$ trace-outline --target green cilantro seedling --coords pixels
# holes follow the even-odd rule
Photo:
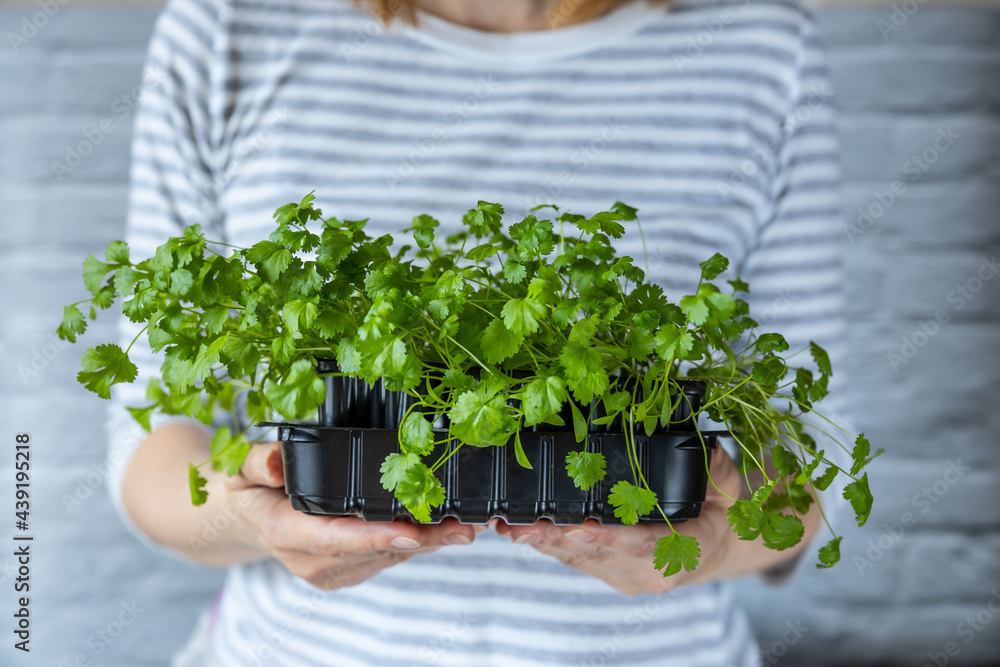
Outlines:
[[[734,275],[721,288],[714,282],[729,271],[729,261],[718,253],[701,263],[701,279],[691,293],[670,297],[627,257],[618,255],[611,243],[638,223],[636,210],[622,203],[588,217],[545,206],[505,227],[501,205],[482,201],[462,217],[460,230],[444,236],[436,219],[419,214],[400,237],[409,242],[396,250],[391,236],[370,237],[365,221],[324,217],[311,195],[276,210],[274,232],[246,249],[207,239],[197,224],[159,246],[153,257],[136,261],[123,241],[111,242],[102,261],[91,254],[83,261],[83,279],[90,298],[65,307],[57,335],[72,343],[87,330],[87,321],[122,298],[121,308],[162,359],[160,372],[147,389],[149,404],[128,409],[147,431],[153,414],[184,415],[212,426],[221,410],[256,421],[311,419],[325,395],[317,360],[336,360],[338,373],[408,394],[414,399],[399,428],[399,450],[381,463],[382,482],[418,521],[427,521],[446,495],[435,473],[461,447],[513,446],[519,465],[532,467],[520,442],[520,429],[543,424],[566,425],[566,406],[580,450],[566,455],[565,470],[578,488],[589,491],[606,476],[606,462],[602,454],[586,451],[590,424],[624,424],[632,479],[617,481],[606,498],[624,524],[633,524],[654,512],[663,516],[669,532],[657,542],[651,558],[665,576],[696,568],[701,553],[697,539],[675,532],[639,467],[635,435],[666,429],[683,396],[679,380],[701,380],[706,388],[699,415],[725,426],[736,442],[751,495],[735,501],[727,515],[736,535],[781,550],[799,544],[805,532],[800,517],[839,474],[849,478],[843,493],[863,526],[873,505],[865,467],[876,455],[862,433],[853,444],[851,470],[842,470],[819,449],[802,420],[827,393],[832,371],[827,353],[815,343],[792,353],[780,333],[761,332],[740,295],[752,288]],[[138,373],[127,348],[102,343],[85,351],[78,381],[105,399],[114,384],[134,381]],[[217,428],[208,461],[188,467],[192,502],[198,506],[208,499],[201,465],[236,475],[251,448],[245,431]],[[840,535],[819,550],[819,567],[830,567],[839,560]],[[446,415],[449,426],[441,441],[432,425]],[[813,364],[792,367],[792,358],[806,350]],[[751,485],[749,472],[756,470],[763,481]]]

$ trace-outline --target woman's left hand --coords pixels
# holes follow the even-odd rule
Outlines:
[[[712,477],[699,518],[676,524],[677,532],[697,538],[701,549],[700,562],[693,572],[683,570],[667,578],[654,568],[652,554],[657,539],[671,533],[665,524],[640,523],[632,526],[604,526],[592,518],[577,526],[558,526],[546,519],[531,525],[510,525],[498,520],[496,527],[498,533],[512,538],[515,543],[530,545],[540,552],[557,558],[567,565],[602,580],[625,594],[658,593],[683,585],[703,583],[716,579],[744,574],[743,567],[731,567],[733,553],[754,543],[740,542],[728,523],[727,512],[732,503],[741,497],[743,481],[731,459],[721,446],[715,450],[710,468]],[[765,549],[758,541],[755,546]]]

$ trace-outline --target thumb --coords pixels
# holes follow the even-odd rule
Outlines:
[[[742,489],[742,481],[739,471],[727,452],[719,443],[712,453],[712,459],[710,465],[710,472],[711,478],[708,485],[707,496],[721,498],[727,497],[735,500],[740,497]]]
[[[241,474],[250,485],[264,486],[273,488],[284,487],[284,480],[283,461],[280,441],[253,445],[241,468]]]

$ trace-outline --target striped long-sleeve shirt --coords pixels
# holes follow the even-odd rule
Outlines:
[[[150,256],[161,241],[198,222],[212,239],[247,247],[271,232],[273,209],[314,189],[325,214],[345,219],[368,218],[374,233],[399,232],[419,212],[453,225],[480,199],[502,203],[513,221],[541,202],[589,215],[620,200],[640,210],[651,278],[675,296],[697,284],[698,263],[719,251],[733,261],[729,273],[749,281],[751,313],[765,329],[781,330],[795,350],[814,340],[827,348],[835,367],[842,366],[844,343],[838,157],[825,58],[813,20],[795,4],[773,1],[680,0],[667,8],[632,3],[587,24],[521,34],[482,33],[422,14],[417,28],[396,23],[388,30],[345,0],[171,0],[157,23],[148,54],[148,81],[136,118],[126,239],[134,257]],[[357,586],[329,592],[316,590],[271,560],[232,567],[197,647],[205,664],[307,666],[512,665],[667,665],[728,667],[758,663],[749,624],[723,583],[684,588],[667,595],[631,596],[488,531],[468,547],[446,547],[391,568]],[[111,412],[112,497],[126,524],[153,547],[122,510],[120,478],[140,435],[122,406],[142,404],[145,379],[156,374],[160,361],[139,343],[132,351],[141,373],[135,385],[116,387]],[[632,230],[615,245],[642,265],[643,242]],[[835,378],[825,412],[838,413],[843,392]],[[139,329],[123,320],[122,338],[130,341]]]

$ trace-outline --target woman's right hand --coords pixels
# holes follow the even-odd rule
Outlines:
[[[358,518],[313,516],[293,509],[284,489],[284,474],[280,442],[253,445],[238,475],[226,479],[224,485],[227,501],[242,509],[242,538],[248,545],[265,551],[283,564],[291,573],[324,590],[331,590],[360,583],[386,568],[445,545],[469,544],[486,527],[461,524],[449,517],[439,524],[417,524],[404,521],[366,522]]]

